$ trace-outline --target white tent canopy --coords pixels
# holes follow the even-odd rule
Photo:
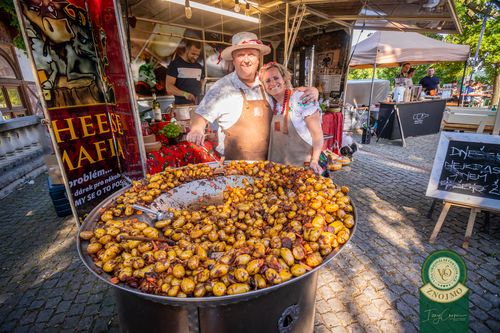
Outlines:
[[[376,31],[373,35],[353,46],[354,53],[350,63],[350,67],[355,68],[367,68],[371,67],[375,64],[379,67],[391,67],[398,66],[402,63],[409,62],[412,64],[418,64],[442,62],[464,62],[468,59],[470,48],[468,45],[461,45],[448,43],[424,36],[418,33],[413,32]]]

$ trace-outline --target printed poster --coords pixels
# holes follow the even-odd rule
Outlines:
[[[78,218],[82,220],[95,207],[108,196],[122,188],[124,180],[122,174],[136,178],[142,176],[143,169],[137,139],[136,123],[133,112],[131,93],[127,81],[126,65],[118,33],[116,14],[112,0],[73,0],[53,2],[26,0],[18,0],[18,6],[24,25],[27,38],[27,48],[33,59],[46,108],[46,114],[55,137],[55,145],[59,151]]]

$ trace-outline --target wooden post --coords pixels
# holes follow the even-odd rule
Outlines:
[[[429,241],[430,243],[434,243],[435,240],[442,226],[450,208],[452,204],[448,202],[445,202],[444,206],[438,219]]]
[[[476,208],[471,208],[470,216],[469,217],[465,235],[465,239],[463,244],[462,246],[463,248],[467,248],[469,247],[469,243],[476,217],[478,212],[480,212],[480,209]]]

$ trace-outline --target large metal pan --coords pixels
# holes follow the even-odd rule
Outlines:
[[[110,276],[99,269],[85,250],[88,242],[77,237],[78,252],[86,267],[97,277],[114,288],[116,296],[122,329],[129,332],[147,330],[178,332],[300,332],[312,332],[314,321],[314,307],[318,269],[327,265],[345,247],[347,243],[328,255],[321,265],[301,276],[293,278],[286,282],[263,289],[252,291],[242,294],[217,297],[181,298],[148,294],[123,284],[113,284]],[[226,184],[237,187],[246,176],[230,176],[184,184],[158,197],[151,206],[155,208],[164,208],[170,206],[177,208],[191,204],[205,195],[214,196],[224,190]],[[128,186],[102,202],[101,206],[92,211],[81,226],[80,231],[93,230],[105,210],[113,205],[116,198],[128,190]],[[353,236],[356,229],[356,209],[352,203],[355,222],[349,241]],[[132,216],[141,220],[148,219],[145,215]],[[218,165],[213,162],[212,167]],[[210,186],[203,185],[210,182]]]

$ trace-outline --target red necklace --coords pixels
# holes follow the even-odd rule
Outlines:
[[[280,114],[284,114],[288,105],[290,94],[290,90],[288,89],[285,90],[283,105],[282,103],[282,109]],[[273,114],[276,115],[277,115],[277,102],[274,102],[273,105]]]

